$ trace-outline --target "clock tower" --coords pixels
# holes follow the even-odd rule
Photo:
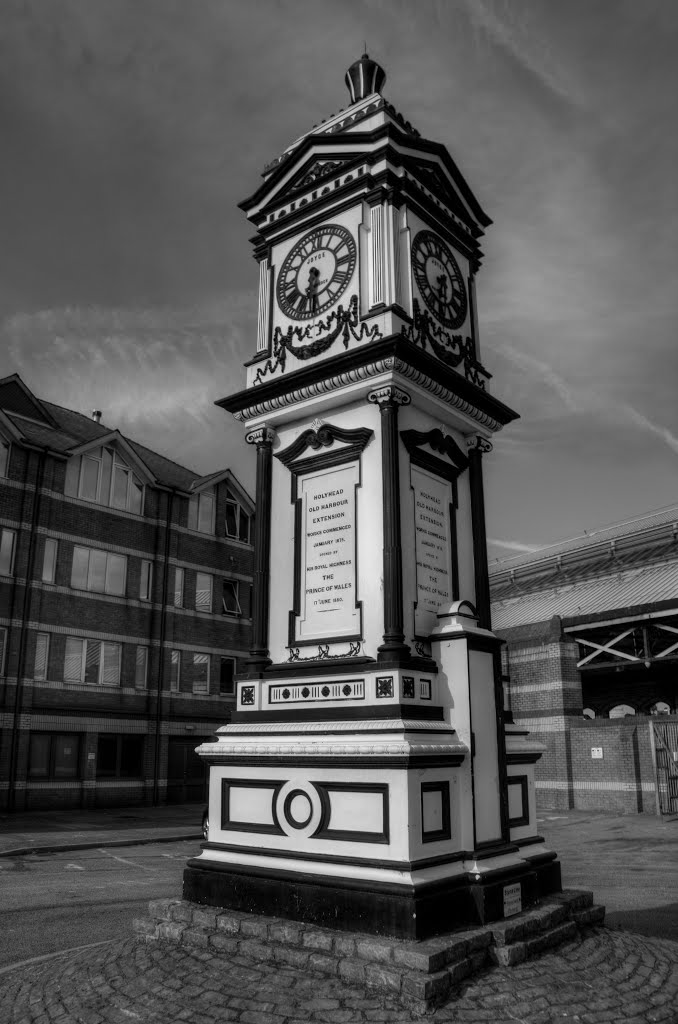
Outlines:
[[[209,840],[185,871],[184,895],[190,900],[379,934],[418,938],[515,913],[560,886],[558,861],[536,833],[533,767],[543,748],[504,720],[498,640],[490,630],[482,465],[492,434],[517,416],[490,392],[490,375],[480,360],[474,282],[483,258],[479,242],[490,222],[445,146],[422,138],[382,95],[385,72],[365,54],[346,72],[351,104],[298,139],[264,170],[263,182],[241,206],[255,228],[254,255],[260,268],[257,337],[244,390],[217,403],[241,421],[257,456],[253,641],[247,672],[238,678],[236,711],[214,741],[198,748],[210,767]]]

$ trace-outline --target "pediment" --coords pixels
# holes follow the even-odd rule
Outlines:
[[[0,409],[0,440],[10,443],[14,441],[21,441],[23,436],[13,421]]]
[[[8,413],[24,417],[53,428],[57,427],[56,422],[42,404],[25,384],[19,375],[15,373],[0,380],[0,408]]]
[[[475,227],[477,222],[470,213],[466,205],[461,198],[451,179],[443,168],[438,164],[416,161],[410,165],[413,176],[427,189],[432,193],[434,197],[439,198],[449,209],[453,213],[466,223],[470,227]]]
[[[365,163],[364,151],[357,152],[354,150],[344,155],[335,151],[326,155],[313,150],[300,162],[298,167],[286,176],[284,180],[272,185],[269,194],[262,198],[262,210],[267,210],[272,203],[277,206],[291,200],[301,199],[301,206],[316,193],[329,192],[339,184],[345,184],[358,166]]]
[[[148,465],[144,462],[122,434],[118,431],[114,430],[70,449],[68,454],[72,456],[81,456],[104,447],[112,448],[119,453],[124,462],[128,464],[146,484],[153,484],[157,482],[157,478]]]
[[[222,482],[226,482],[228,490],[232,492],[247,511],[253,515],[255,506],[253,500],[240,482],[230,469],[223,469],[194,480],[190,488],[191,494],[196,494],[214,487]]]
[[[468,467],[469,463],[468,457],[452,437],[441,429],[437,428],[429,431],[406,430],[401,432],[401,438],[408,452],[413,463],[424,467],[448,479],[453,480]]]
[[[284,450],[276,453],[276,457],[290,470],[298,463],[304,462],[316,455],[321,455],[323,449],[331,449],[347,456],[357,456],[363,451],[373,436],[373,431],[369,428],[344,429],[329,423],[315,422]]]
[[[301,169],[284,192],[291,194],[304,190],[339,172],[348,163],[345,159],[314,159],[310,166]]]

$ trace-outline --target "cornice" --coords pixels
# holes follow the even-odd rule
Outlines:
[[[400,335],[394,335],[324,360],[317,360],[311,365],[219,400],[215,404],[233,414],[238,421],[246,422],[309,400],[391,372],[395,372],[493,432],[519,417],[516,413],[501,402]]]
[[[392,123],[386,123],[369,132],[343,132],[328,134],[309,134],[280,164],[251,197],[238,204],[248,216],[255,207],[262,204],[257,219],[263,212],[267,194],[271,193],[295,164],[299,165],[314,147],[325,151],[320,159],[328,159],[342,154],[342,146],[350,146],[351,155],[358,155],[361,146],[366,159],[374,147],[386,139],[387,146],[390,141],[406,151],[397,155],[402,163],[415,153],[435,157],[439,159],[473,218],[482,229],[493,223],[483,210],[458,167],[443,144],[430,141],[402,131]]]

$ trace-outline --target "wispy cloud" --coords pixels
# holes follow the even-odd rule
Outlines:
[[[646,430],[662,439],[665,443],[674,453],[678,454],[678,438],[669,430],[661,425],[657,424],[628,404],[624,404],[621,408],[628,418],[639,427]]]
[[[538,33],[533,19],[529,22],[529,10],[526,6],[492,0],[467,0],[467,6],[472,24],[486,33],[490,40],[560,99],[583,106],[585,100],[580,87],[561,62],[543,33]]]
[[[95,407],[103,412],[102,421],[181,463],[205,472],[223,467],[225,436],[230,438],[228,460],[246,466],[249,454],[242,442],[240,427],[213,404],[216,400],[244,386],[244,363],[255,303],[253,295],[233,293],[228,299],[199,307],[182,308],[112,309],[98,307],[50,309],[14,315],[5,322],[0,333],[3,355],[0,364],[1,373],[19,372],[38,397],[87,414]]]
[[[488,537],[487,540],[488,545],[498,546],[512,551],[528,553],[539,549],[539,545],[526,544],[515,541],[506,541]]]
[[[582,394],[560,375],[546,362],[532,355],[509,344],[504,343],[500,351],[520,369],[529,373],[539,385],[546,385],[554,391],[562,401],[568,411],[575,413],[582,411],[585,405],[582,399]]]

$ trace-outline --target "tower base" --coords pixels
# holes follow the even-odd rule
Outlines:
[[[195,859],[190,861],[184,873],[183,898],[194,904],[278,917],[343,931],[351,931],[403,939],[424,939],[462,927],[469,927],[501,920],[509,914],[528,909],[544,896],[561,890],[560,865],[554,858],[543,863],[489,872],[476,881],[470,872],[430,884],[415,887],[372,884],[359,880],[337,884],[337,879],[283,872],[240,870]]]

